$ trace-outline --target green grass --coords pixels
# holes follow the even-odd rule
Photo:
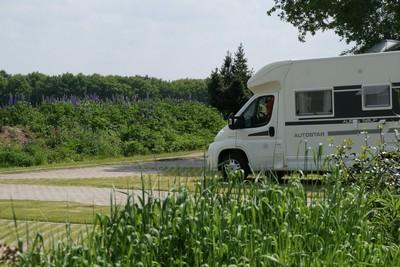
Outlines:
[[[16,246],[18,242],[16,241],[21,240],[27,248],[34,239],[39,232],[44,239],[47,246],[52,242],[65,241],[69,235],[70,236],[76,241],[79,240],[80,233],[84,233],[87,228],[91,229],[92,225],[78,224],[55,223],[51,222],[29,221],[19,221],[15,224],[15,220],[8,220],[0,219],[0,240],[4,243],[11,246]],[[70,230],[70,235],[68,234],[67,230]]]
[[[380,219],[391,220],[386,214],[400,214],[400,199],[394,199],[389,195],[379,195],[384,199],[394,201],[392,206],[377,206],[372,201],[376,197],[359,187],[344,187],[339,183],[328,183],[323,196],[315,202],[309,203],[303,186],[297,181],[291,181],[285,186],[274,184],[267,181],[258,183],[244,183],[238,174],[226,186],[212,179],[192,193],[184,188],[162,200],[148,199],[140,203],[129,201],[123,206],[112,206],[111,214],[97,217],[95,224],[95,232],[89,232],[82,241],[74,243],[66,242],[50,250],[39,253],[40,244],[28,251],[18,264],[22,266],[29,264],[45,266],[57,266],[62,264],[71,266],[94,265],[151,266],[295,266],[400,266],[400,248],[398,244],[398,232],[391,232],[391,225],[381,223]],[[331,181],[339,181],[335,173]],[[399,217],[393,217],[395,223]]]
[[[36,201],[31,200],[27,201],[23,200],[0,200],[0,219],[8,219],[12,220],[14,217],[14,213],[17,220],[30,221],[55,222],[59,222],[63,223],[67,222],[72,223],[93,223],[96,213],[109,214],[110,210],[108,206],[100,206],[77,203],[69,202],[58,202]]]
[[[17,246],[19,240],[23,242],[25,249],[30,246],[38,233],[40,234],[44,241],[46,248],[50,248],[51,244],[66,240],[69,238],[77,242],[81,236],[86,234],[88,229],[91,229],[95,220],[96,214],[110,214],[110,207],[106,206],[99,206],[76,203],[38,201],[4,200],[0,200],[0,243],[4,243],[8,245]]]
[[[150,161],[157,160],[173,158],[177,157],[181,157],[193,154],[200,154],[203,152],[199,150],[193,151],[187,151],[167,153],[158,154],[140,155],[129,157],[115,157],[111,158],[89,159],[84,159],[83,161],[73,162],[64,162],[44,165],[25,167],[0,167],[0,173],[8,173],[25,172],[45,170],[56,169],[60,169],[82,167],[86,167],[102,165],[121,164]]]
[[[86,186],[106,188],[110,188],[114,187],[120,189],[142,189],[142,178],[137,176],[127,176],[129,177],[99,178],[77,178],[69,179],[51,178],[29,179],[0,179],[0,184],[17,184],[40,185],[65,186]],[[168,191],[178,187],[183,184],[187,186],[189,189],[193,190],[199,178],[191,177],[184,177],[162,176],[145,175],[143,178],[144,184],[143,183],[145,189]]]

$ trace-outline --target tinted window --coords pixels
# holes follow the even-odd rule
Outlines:
[[[364,86],[363,89],[363,93],[364,107],[366,108],[370,108],[389,107],[390,105],[390,87],[387,85],[378,85],[376,86]]]
[[[392,87],[392,93],[393,111],[397,113],[400,113],[400,86],[398,87]]]
[[[315,116],[326,115],[333,115],[332,102],[332,90],[320,90],[316,91],[308,91],[296,92],[295,94],[296,116],[312,116],[317,115]]]

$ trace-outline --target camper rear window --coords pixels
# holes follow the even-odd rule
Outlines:
[[[363,108],[366,109],[375,109],[390,108],[391,106],[390,90],[390,86],[388,85],[374,85],[370,86],[363,86]]]
[[[295,93],[295,97],[296,113],[297,116],[328,116],[333,115],[332,102],[332,89],[324,89],[326,90],[303,91],[299,91]]]

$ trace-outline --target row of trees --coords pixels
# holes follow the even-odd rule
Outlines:
[[[144,99],[149,98],[154,99],[167,98],[193,100],[201,102],[207,102],[207,88],[206,81],[202,79],[184,79],[172,81],[167,81],[155,78],[136,76],[131,77],[119,76],[104,76],[96,74],[90,75],[79,74],[75,75],[68,73],[55,76],[50,76],[36,72],[25,75],[18,74],[14,75],[9,74],[4,71],[0,71],[0,105],[11,104],[14,98],[21,98],[34,104],[41,103],[43,99],[50,98],[60,99],[60,98],[73,96],[77,97],[96,96],[102,99],[110,99],[117,96],[122,96],[137,99]]]
[[[46,100],[63,100],[67,99],[73,101],[78,98],[84,98],[105,100],[110,99],[127,99],[131,100],[152,99],[179,99],[192,100],[210,104],[226,115],[232,112],[236,112],[251,94],[245,85],[253,72],[248,68],[243,46],[241,43],[234,55],[228,51],[220,68],[216,68],[207,79],[183,79],[172,81],[167,81],[155,78],[136,76],[129,77],[123,76],[104,76],[96,74],[91,75],[64,73],[66,74],[51,76],[36,72],[25,75],[19,74],[12,75],[0,70],[0,106],[12,105],[21,100],[27,101],[36,106]]]

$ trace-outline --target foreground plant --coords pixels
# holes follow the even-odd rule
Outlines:
[[[218,178],[203,177],[195,192],[191,192],[185,187],[181,187],[162,199],[153,196],[151,192],[143,190],[140,198],[129,197],[127,203],[123,206],[112,205],[109,216],[98,214],[94,225],[79,242],[74,242],[71,237],[67,242],[56,243],[49,249],[44,249],[44,241],[39,234],[27,251],[18,257],[17,266],[172,266],[279,266],[400,266],[400,200],[390,183],[369,183],[382,177],[381,164],[386,164],[386,157],[375,156],[364,162],[365,170],[350,168],[342,162],[342,155],[339,149],[337,157],[333,159],[332,169],[323,181],[323,193],[312,199],[308,196],[301,183],[293,177],[285,187],[261,178],[256,182],[243,182],[241,172],[237,171],[231,174],[227,183],[222,183]],[[367,170],[379,166],[377,171]],[[382,184],[388,187],[374,187]]]

